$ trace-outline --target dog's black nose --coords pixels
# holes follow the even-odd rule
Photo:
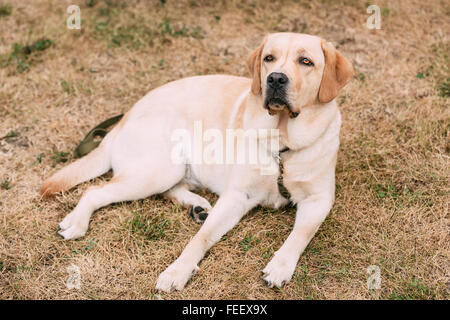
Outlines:
[[[287,84],[289,80],[287,76],[283,73],[272,72],[267,78],[267,82],[268,86],[274,89],[278,89],[282,88]]]

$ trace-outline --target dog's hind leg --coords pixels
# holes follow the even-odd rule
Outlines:
[[[190,191],[188,186],[185,182],[181,182],[175,186],[168,191],[164,193],[164,197],[165,196],[173,201],[180,203],[184,206],[188,208],[190,216],[198,223],[201,223],[207,218],[208,214],[207,212],[212,208],[209,202],[204,198]]]
[[[141,172],[134,172],[131,174],[126,172],[122,172],[113,178],[106,184],[89,188],[84,194],[78,204],[72,212],[66,216],[59,225],[61,229],[58,233],[66,240],[78,238],[84,236],[88,228],[90,217],[95,210],[112,203],[135,200],[141,199],[152,195],[164,192],[180,181],[184,174],[184,166],[180,165],[170,169],[170,175],[164,170],[143,173]]]

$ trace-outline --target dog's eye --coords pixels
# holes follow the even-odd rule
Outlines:
[[[274,57],[271,55],[267,55],[264,59],[265,62],[270,62],[274,60]]]
[[[314,63],[312,61],[305,57],[303,57],[299,59],[299,62],[304,65],[309,66],[314,66]]]

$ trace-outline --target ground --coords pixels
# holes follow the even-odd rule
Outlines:
[[[448,1],[359,1],[355,0],[289,1],[202,1],[30,0],[24,1],[0,0],[0,299],[448,299],[450,287],[449,191],[449,97],[450,93],[449,54],[450,7]],[[292,31],[318,35],[332,42],[353,63],[356,75],[337,98],[343,118],[336,176],[336,200],[333,209],[300,259],[291,283],[280,289],[268,289],[261,278],[261,271],[289,234],[296,214],[293,209],[271,210],[257,207],[216,245],[199,265],[200,270],[180,293],[159,294],[154,288],[157,277],[179,254],[199,228],[183,208],[157,196],[142,200],[108,206],[96,212],[85,237],[75,241],[65,241],[57,235],[58,223],[75,206],[85,188],[111,178],[111,173],[81,185],[50,200],[41,200],[38,191],[43,180],[74,159],[73,150],[90,128],[107,118],[126,111],[149,90],[172,80],[192,75],[221,73],[248,76],[245,60],[267,32]],[[66,28],[67,7],[73,3],[81,7],[81,31]],[[369,30],[366,24],[368,4],[378,4],[381,14],[381,29]],[[367,268],[373,264],[380,268],[381,288],[369,290]],[[71,289],[65,284],[77,267],[81,273],[80,289]],[[213,203],[217,196],[200,190]]]

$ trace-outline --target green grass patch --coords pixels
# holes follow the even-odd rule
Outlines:
[[[439,86],[439,96],[443,97],[447,97],[446,98],[450,96],[450,78],[447,78],[446,80],[442,82]]]
[[[92,239],[88,239],[88,244],[86,245],[84,249],[86,250],[84,251],[88,251],[94,248],[96,244],[96,242]]]
[[[421,72],[417,74],[416,77],[416,78],[421,79],[422,79],[429,76],[431,74],[428,72]]]
[[[254,239],[256,238],[252,235],[247,235],[243,240],[239,242],[239,245],[241,249],[245,252],[249,251],[254,245],[260,242],[260,239]]]
[[[17,131],[12,130],[10,131],[4,136],[0,138],[0,140],[3,139],[11,138],[16,137],[17,137],[21,134]]]
[[[391,183],[386,186],[385,186],[381,184],[376,184],[374,187],[376,193],[379,198],[392,198],[397,199],[399,196],[399,194],[395,189],[392,183]]]
[[[54,152],[51,158],[54,162],[54,164],[60,163],[64,163],[68,161],[70,157],[70,153],[69,152],[59,151],[54,151]]]
[[[0,4],[0,18],[8,16],[12,14],[12,6],[9,4]]]
[[[411,207],[419,204],[428,207],[432,207],[434,203],[432,194],[426,192],[413,190],[415,189],[413,181],[409,181],[401,185],[395,185],[391,182],[385,184],[370,182],[371,188],[375,193],[378,199],[387,203],[391,203],[394,208]],[[387,202],[389,200],[392,202]]]
[[[433,54],[432,56],[431,65],[429,69],[432,73],[434,77],[438,84],[437,88],[438,90],[438,95],[442,97],[450,97],[450,79],[448,76],[449,72],[450,60],[450,53],[449,55],[450,45],[447,43],[443,43],[432,44],[431,49]]]
[[[3,190],[8,190],[12,188],[11,180],[9,178],[5,178],[0,184],[0,188]]]
[[[361,82],[365,82],[366,77],[364,73],[359,73],[358,77]]]
[[[202,39],[204,38],[203,31],[200,27],[196,26],[197,27],[190,28],[184,25],[180,27],[176,28],[172,26],[170,21],[169,20],[165,20],[159,25],[160,29],[160,33],[162,36],[179,37],[192,37],[198,39]]]
[[[74,85],[69,83],[68,81],[64,80],[62,80],[61,83],[60,83],[63,90],[63,91],[69,95],[73,94],[75,90]]]
[[[86,0],[86,5],[89,7],[93,7],[97,4],[98,0]]]
[[[164,213],[158,215],[154,217],[143,216],[140,212],[134,212],[132,218],[128,220],[127,224],[128,224],[130,232],[138,235],[149,241],[154,241],[165,237],[166,231],[171,225],[171,221],[165,217]]]
[[[108,11],[100,11],[93,19],[91,29],[93,30],[93,34],[96,39],[102,40],[107,42],[109,47],[125,47],[129,49],[140,49],[143,44],[150,43],[156,33],[143,21],[129,25],[119,25],[117,21],[117,13],[106,10]],[[135,21],[135,18],[131,19]]]
[[[26,44],[14,43],[13,46],[12,51],[9,55],[5,54],[0,57],[0,67],[6,67],[12,64],[15,65],[17,73],[22,73],[30,68],[35,61],[34,57],[35,58],[39,52],[41,52],[49,48],[53,44],[52,40],[46,38],[42,38],[30,44]]]
[[[144,46],[152,46],[154,41],[169,42],[168,38],[180,38],[189,37],[197,39],[204,39],[204,30],[198,26],[187,26],[183,24],[174,24],[167,18],[156,21],[148,21],[145,16],[135,13],[119,6],[102,5],[97,8],[90,20],[90,28],[95,39],[101,40],[106,42],[110,48],[121,47],[138,50]],[[122,21],[130,21],[125,23]],[[126,17],[126,19],[121,18]]]
[[[398,290],[394,291],[386,297],[382,297],[391,300],[431,300],[436,298],[436,290],[428,286],[422,282],[423,281],[414,277],[411,281],[405,282],[403,286]]]

